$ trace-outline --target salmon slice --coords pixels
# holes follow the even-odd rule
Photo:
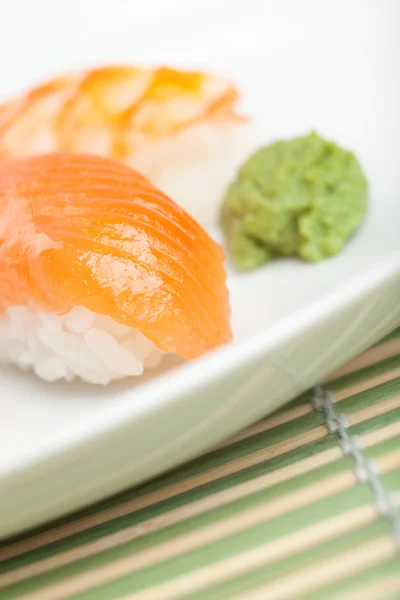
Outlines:
[[[35,311],[45,311],[63,315],[76,306],[82,306],[96,313],[109,316],[118,323],[138,329],[163,351],[175,353],[186,359],[192,359],[231,340],[230,311],[223,251],[189,215],[141,175],[119,162],[89,155],[53,154],[3,162],[0,167],[0,311],[11,306],[26,306]]]

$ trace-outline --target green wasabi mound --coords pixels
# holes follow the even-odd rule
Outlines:
[[[339,147],[334,143],[325,140],[314,133],[288,141],[279,141],[258,151],[240,168],[236,181],[229,186],[222,210],[222,226],[228,238],[229,251],[236,265],[242,270],[251,270],[276,257],[298,256],[305,260],[316,262],[339,253],[346,241],[359,225],[366,211],[368,192],[368,183],[354,154]]]

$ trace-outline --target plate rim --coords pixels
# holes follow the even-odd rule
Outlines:
[[[183,364],[147,382],[135,389],[135,398],[133,402],[128,387],[121,392],[117,404],[102,405],[100,412],[83,425],[79,424],[63,435],[47,438],[33,453],[26,451],[20,454],[17,461],[4,462],[0,469],[0,484],[18,477],[36,467],[41,467],[78,450],[86,445],[115,435],[120,427],[127,427],[132,422],[156,412],[162,406],[176,402],[193,387],[197,389],[208,386],[219,378],[226,378],[232,370],[245,366],[267,354],[275,347],[288,341],[293,337],[300,335],[326,318],[331,318],[350,304],[355,302],[400,274],[400,250],[393,250],[376,262],[372,268],[361,271],[356,276],[307,306],[280,320],[271,327],[265,327],[255,335],[214,350],[195,362]]]

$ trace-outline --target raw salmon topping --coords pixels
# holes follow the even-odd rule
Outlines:
[[[53,154],[3,162],[0,169],[0,311],[14,304],[65,315],[73,306],[83,306],[94,312],[112,317],[118,323],[137,328],[162,350],[176,353],[185,358],[192,358],[231,340],[230,315],[223,251],[196,222],[170,199],[139,174],[119,162],[86,155]]]

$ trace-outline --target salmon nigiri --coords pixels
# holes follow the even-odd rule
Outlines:
[[[219,210],[219,203],[226,186],[233,177],[237,167],[254,145],[253,136],[246,119],[238,112],[237,105],[239,94],[235,86],[225,78],[201,72],[186,72],[168,68],[147,69],[129,66],[117,66],[98,69],[57,78],[0,107],[0,156],[13,158],[29,154],[43,154],[57,151],[96,154],[117,159],[140,171],[203,224],[216,220]]]
[[[230,314],[223,251],[195,221],[169,198],[136,172],[116,161],[87,155],[56,154],[6,161],[0,167],[0,360],[35,369],[37,374],[48,380],[80,378],[102,384],[127,375],[140,375],[145,367],[157,364],[162,353],[174,353],[186,359],[193,359],[231,339]]]

